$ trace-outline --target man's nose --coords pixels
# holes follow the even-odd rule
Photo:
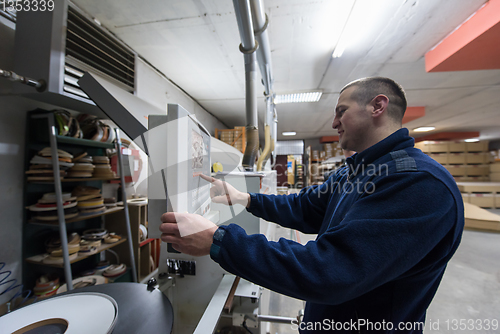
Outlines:
[[[332,128],[335,129],[337,129],[339,127],[340,123],[339,119],[336,117],[334,117],[332,124]]]

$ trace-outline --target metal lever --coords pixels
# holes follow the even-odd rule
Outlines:
[[[19,75],[12,71],[8,71],[0,69],[0,77],[3,77],[9,79],[10,81],[23,83],[29,86],[35,87],[38,92],[43,92],[47,89],[47,85],[44,79],[37,80],[22,76]]]

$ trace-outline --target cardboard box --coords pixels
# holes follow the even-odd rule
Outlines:
[[[330,150],[333,151],[337,149],[338,147],[338,143],[336,142],[332,143],[327,143],[323,144],[323,150],[326,151]]]
[[[493,172],[495,173],[490,173],[489,178],[490,176],[490,181],[495,182],[500,182],[500,172]]]
[[[468,203],[476,205],[480,207],[487,208],[495,208],[495,195],[491,193],[483,194],[470,193]]]
[[[489,161],[490,156],[488,152],[482,152],[480,153],[469,153],[465,154],[466,159],[465,163],[470,164],[487,164],[491,161]]]
[[[488,141],[478,141],[480,142],[469,143],[465,143],[466,145],[466,150],[469,152],[487,152],[489,143]]]
[[[461,193],[462,197],[464,203],[469,203],[469,193]]]
[[[450,173],[453,176],[466,176],[466,170],[465,165],[447,165],[445,166],[444,166]]]
[[[447,153],[448,164],[465,164],[466,162],[466,157],[465,153],[449,153],[448,155]]]
[[[485,176],[489,175],[489,166],[487,165],[467,165],[465,166],[466,170],[466,175],[469,176]]]
[[[437,162],[444,165],[448,164],[448,154],[446,153],[440,153],[436,154],[432,153],[428,155]]]
[[[490,181],[490,180],[489,176],[473,176],[475,177],[469,176],[464,176],[466,177],[459,176],[461,177],[454,177],[454,178],[457,183],[460,182],[486,182]]]
[[[447,142],[433,142],[429,144],[429,152],[431,153],[435,153],[448,152],[449,150],[449,143]]]
[[[423,152],[425,153],[429,153],[428,148],[428,146],[426,142],[424,141],[420,141],[422,142],[416,142],[414,146],[414,147],[419,149]]]
[[[465,142],[449,142],[448,146],[449,150],[449,152],[464,152],[466,151],[466,147]]]
[[[479,193],[500,193],[500,182],[457,182],[457,185],[460,191],[470,193],[474,192]]]
[[[296,162],[294,158],[290,156],[289,156],[287,160],[287,178],[288,184],[293,185],[295,184],[295,166]]]
[[[469,203],[464,203],[465,215],[465,228],[476,229],[499,232],[500,230],[500,216],[487,211]]]
[[[490,171],[490,173],[500,173],[500,163],[493,163],[489,165]]]

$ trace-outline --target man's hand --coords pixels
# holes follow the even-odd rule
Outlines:
[[[212,183],[213,186],[211,187],[210,192],[212,202],[217,203],[228,205],[240,204],[248,208],[250,204],[250,194],[241,192],[236,189],[228,183],[209,176],[203,175],[203,174],[199,176],[207,181]]]
[[[174,249],[185,254],[195,256],[203,256],[209,254],[213,239],[213,236],[218,227],[207,219],[201,216],[196,214],[167,212],[162,215],[160,229],[162,233],[161,240],[168,243],[171,243]]]

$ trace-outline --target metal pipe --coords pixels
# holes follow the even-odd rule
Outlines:
[[[285,317],[280,316],[264,315],[258,315],[257,317],[259,322],[270,322],[274,323],[291,324],[295,321],[296,322],[298,321],[297,318]]]
[[[134,246],[132,240],[132,235],[131,231],[129,213],[126,192],[125,187],[126,189],[125,177],[124,173],[123,160],[121,146],[120,132],[118,128],[115,128],[116,140],[116,147],[118,160],[118,164],[121,184],[122,194],[122,198],[124,209],[125,223],[127,235],[130,259],[131,263],[130,263],[132,271],[132,281],[137,283],[138,281],[134,251]]]
[[[274,149],[274,142],[272,139],[272,132],[273,114],[272,110],[274,109],[274,105],[271,96],[266,96],[266,109],[265,132],[265,145],[262,153],[258,161],[257,166],[257,171],[262,171],[268,160],[271,153]]]
[[[240,50],[244,54],[245,70],[246,120],[246,136],[247,140],[246,147],[242,162],[243,167],[247,170],[253,171],[253,169],[259,145],[257,109],[256,82],[256,56],[255,52],[258,48],[258,44],[254,37],[250,4],[248,0],[233,0],[241,41]]]
[[[73,290],[71,266],[69,258],[68,242],[65,217],[62,198],[62,188],[60,178],[60,172],[57,147],[56,132],[54,117],[47,114],[46,116],[48,120],[49,131],[49,139],[51,148],[52,162],[57,208],[59,228],[59,232],[61,243],[65,278],[67,286],[67,291]]]
[[[272,65],[269,38],[267,30],[268,24],[269,22],[264,10],[263,0],[251,0],[250,2],[252,14],[252,22],[253,24],[255,37],[259,45],[259,49],[257,51],[257,57],[262,77],[262,82],[265,87],[265,91],[266,97],[272,93],[272,87],[274,79],[272,75]]]
[[[270,136],[265,135],[265,148],[270,147],[270,151],[263,150],[262,165],[264,166],[272,153],[274,152],[277,135],[274,129],[274,118],[277,122],[275,111],[275,106],[273,101],[274,97],[273,86],[274,79],[272,71],[272,67],[271,52],[268,33],[267,29],[269,24],[269,19],[265,13],[263,0],[250,0],[255,38],[259,44],[259,48],[257,51],[257,58],[262,78],[262,82],[265,88],[266,102],[266,121],[265,126],[270,126]]]

